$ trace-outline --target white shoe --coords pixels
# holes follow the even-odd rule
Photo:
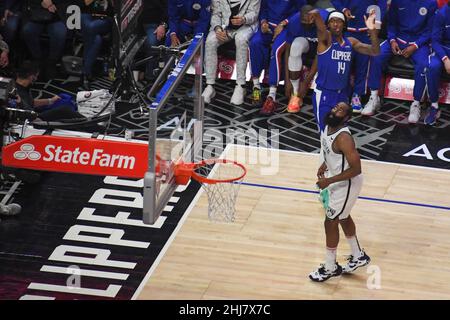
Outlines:
[[[421,108],[419,103],[417,103],[413,102],[410,107],[410,112],[408,118],[408,122],[411,124],[415,124],[419,121],[421,113]]]
[[[361,112],[362,115],[367,116],[371,116],[375,114],[375,113],[381,106],[380,98],[377,96],[378,97],[374,97],[371,95],[368,102],[367,103],[364,107]]]
[[[332,277],[340,276],[342,273],[342,268],[336,261],[335,266],[335,267],[333,271],[326,270],[325,265],[321,264],[317,270],[315,270],[309,274],[309,278],[313,281],[318,282],[322,282],[327,280]]]
[[[342,272],[345,273],[351,273],[357,269],[364,266],[368,265],[372,259],[365,253],[363,249],[360,253],[360,257],[356,258],[352,255],[349,256],[347,260],[347,264],[342,267]]]
[[[204,97],[204,102],[208,105],[215,96],[216,94],[216,92],[213,86],[211,85],[207,85],[207,86],[203,92],[202,95],[203,99]]]
[[[6,205],[0,204],[0,214],[5,215],[11,216],[16,215],[19,213],[20,213],[21,209],[22,209],[20,205],[15,203],[11,203]]]
[[[243,104],[246,91],[246,89],[240,85],[236,85],[233,94],[231,98],[230,103],[235,105],[239,105]]]

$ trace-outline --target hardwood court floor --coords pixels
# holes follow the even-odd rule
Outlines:
[[[238,196],[236,221],[232,224],[212,223],[208,221],[206,193],[202,194],[149,279],[138,295],[138,299],[450,299],[450,196],[450,171],[430,169],[369,161],[363,161],[364,185],[361,196],[375,199],[359,199],[352,212],[361,245],[372,258],[370,268],[361,268],[353,275],[334,278],[320,284],[310,281],[307,276],[324,258],[324,250],[323,212],[315,194],[306,191],[314,191],[318,161],[317,155],[279,151],[279,171],[277,175],[265,176],[260,174],[261,165],[247,165],[248,173],[243,182],[283,188],[279,189],[250,185],[242,185]],[[342,265],[349,250],[342,232],[338,252],[338,260]],[[374,274],[379,275],[381,289],[368,289],[367,282],[374,283]],[[416,204],[426,204],[431,206],[421,206]]]

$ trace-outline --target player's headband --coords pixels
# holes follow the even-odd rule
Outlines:
[[[338,11],[334,11],[330,13],[327,20],[327,24],[332,18],[337,18],[342,20],[345,24],[346,20],[346,19],[343,13]]]

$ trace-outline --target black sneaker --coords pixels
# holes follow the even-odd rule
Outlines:
[[[353,272],[360,267],[361,267],[365,266],[369,264],[371,260],[369,256],[362,249],[360,257],[356,258],[352,255],[349,256],[347,260],[348,260],[347,264],[343,267],[343,273],[351,273]]]
[[[336,261],[335,267],[333,271],[326,270],[324,264],[321,264],[318,269],[314,271],[309,274],[309,278],[313,281],[318,282],[323,282],[327,280],[332,277],[340,276],[342,273],[342,268]]]

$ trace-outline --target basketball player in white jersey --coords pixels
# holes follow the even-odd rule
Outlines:
[[[370,258],[361,248],[357,239],[355,225],[351,217],[350,212],[356,201],[361,190],[362,184],[361,164],[360,157],[349,129],[346,125],[352,114],[352,108],[346,103],[340,102],[325,116],[325,128],[321,135],[321,157],[323,161],[317,173],[318,178],[317,185],[322,190],[327,189],[329,197],[327,203],[323,203],[326,209],[325,229],[326,237],[326,256],[325,263],[316,270],[309,274],[309,278],[314,281],[321,282],[344,273],[350,273],[363,266],[369,264]],[[336,262],[336,252],[339,240],[339,223],[346,236],[351,248],[351,254],[346,265],[342,267]]]

